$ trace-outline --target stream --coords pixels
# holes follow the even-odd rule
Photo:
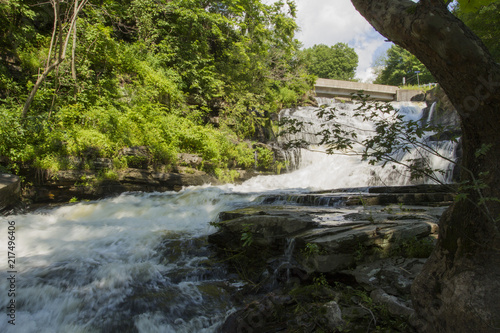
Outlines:
[[[42,209],[29,213],[1,218],[0,305],[3,310],[0,319],[0,332],[46,332],[216,332],[228,315],[237,310],[231,295],[243,284],[237,277],[228,275],[222,263],[217,263],[206,237],[216,230],[208,222],[215,221],[219,212],[261,203],[268,194],[299,193],[345,187],[408,184],[408,176],[400,169],[365,165],[357,156],[327,155],[321,151],[321,146],[314,149],[300,151],[300,162],[295,171],[283,175],[255,177],[240,185],[205,186],[189,187],[177,192],[151,193],[126,193],[112,198]],[[416,118],[421,117],[421,108],[412,106],[401,110]],[[302,108],[295,111],[285,111],[300,117],[312,117],[310,109]],[[435,161],[440,168],[448,168],[444,177],[449,177],[449,166],[441,161]],[[442,150],[452,155],[454,147],[444,144]],[[13,235],[15,244],[9,243],[8,235]]]

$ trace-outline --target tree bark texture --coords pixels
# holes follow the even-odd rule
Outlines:
[[[439,238],[436,248],[412,287],[414,308],[422,320],[422,332],[500,332],[500,235],[499,230],[500,200],[500,65],[496,63],[480,39],[458,19],[451,14],[442,0],[422,0],[418,3],[408,0],[351,0],[355,7],[382,35],[411,52],[431,71],[459,113],[461,120],[463,155],[461,180],[471,186],[466,191],[467,199],[455,202],[441,218]]]

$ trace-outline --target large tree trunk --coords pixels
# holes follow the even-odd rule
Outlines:
[[[355,7],[382,35],[413,53],[433,74],[459,113],[461,119],[463,154],[461,180],[472,186],[466,190],[467,198],[452,205],[441,219],[439,238],[436,248],[412,287],[413,301],[416,311],[423,321],[422,331],[433,332],[500,332],[500,236],[499,232],[500,200],[500,65],[495,62],[481,41],[459,20],[448,11],[443,0],[422,0],[418,3],[408,0],[351,0]]]

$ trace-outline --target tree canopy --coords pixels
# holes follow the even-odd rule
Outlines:
[[[296,7],[292,0],[266,4],[259,0],[133,0],[76,0],[66,1],[13,0],[0,2],[0,17],[3,23],[0,30],[0,114],[4,121],[0,126],[0,157],[7,169],[28,161],[40,168],[64,168],[61,158],[65,156],[84,157],[87,151],[97,151],[100,157],[115,158],[121,147],[142,145],[148,146],[159,163],[171,164],[178,152],[199,153],[215,167],[225,168],[230,164],[252,165],[253,153],[251,149],[235,148],[240,140],[255,138],[257,127],[270,123],[258,115],[270,114],[284,107],[298,104],[312,87],[313,79],[306,72],[297,55],[299,44],[294,36],[297,29],[295,21]]]
[[[387,50],[386,57],[382,59],[382,68],[374,83],[398,86],[406,84],[416,85],[418,84],[433,83],[435,80],[431,73],[427,69],[415,56],[400,46],[394,45]]]
[[[338,43],[332,46],[328,46],[323,44],[315,45],[311,48],[307,48],[302,51],[306,66],[309,73],[320,78],[346,80],[353,80],[355,75],[355,71],[358,65],[358,56],[353,48],[349,47],[346,43]]]
[[[467,4],[461,4],[455,8],[454,13],[481,39],[488,48],[494,58],[500,63],[500,28],[499,24],[500,20],[500,1],[496,0],[494,1],[490,1],[476,10],[469,10]]]

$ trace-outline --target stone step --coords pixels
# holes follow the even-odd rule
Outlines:
[[[382,187],[339,189],[328,191],[314,192],[305,194],[301,193],[266,195],[261,197],[262,204],[294,204],[306,206],[323,206],[338,207],[364,205],[362,206],[397,204],[432,206],[448,206],[453,202],[455,187],[451,185],[416,185],[414,186],[400,186]]]

